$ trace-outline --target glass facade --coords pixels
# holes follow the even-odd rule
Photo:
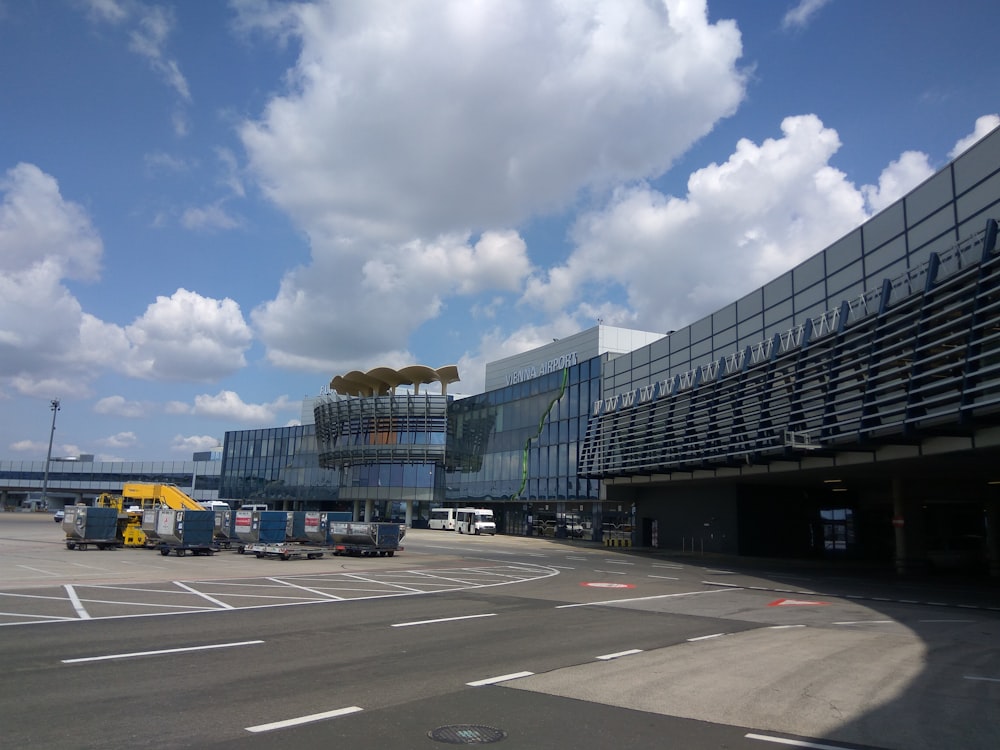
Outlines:
[[[107,462],[84,460],[55,460],[50,461],[47,491],[49,498],[55,500],[87,501],[104,492],[120,493],[124,483],[132,482],[174,485],[196,500],[217,500],[220,483],[220,462],[216,460],[194,461],[125,461]],[[38,493],[42,488],[45,478],[45,461],[0,461],[0,489],[8,506],[27,493]]]
[[[315,425],[309,425],[230,432],[226,432],[223,453],[219,497],[237,506],[248,503],[266,503],[274,509],[328,510],[341,509],[336,506],[340,481],[339,471],[320,467],[315,434]]]
[[[584,435],[591,401],[600,398],[601,366],[607,355],[590,359],[567,368],[454,402],[449,409],[446,500],[451,504],[492,507],[497,515],[499,530],[506,533],[534,533],[590,536],[592,529],[600,524],[600,509],[594,506],[599,497],[599,482],[577,477],[578,446]]]

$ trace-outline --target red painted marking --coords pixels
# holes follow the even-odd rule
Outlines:
[[[767,606],[825,606],[829,604],[829,602],[796,600],[792,599],[780,599],[772,602]]]

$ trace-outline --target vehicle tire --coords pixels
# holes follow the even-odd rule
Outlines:
[[[162,548],[161,547],[160,552],[162,556],[169,556],[170,552],[170,548]]]
[[[68,549],[72,550],[76,548],[76,543],[71,541],[67,541],[66,544],[67,549]]]
[[[393,557],[394,555],[394,551],[388,551],[387,554],[389,557]]]
[[[290,560],[290,555],[286,553],[281,553],[280,557],[281,560],[286,561]]]

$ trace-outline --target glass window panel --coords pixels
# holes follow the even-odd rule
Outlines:
[[[826,259],[826,266],[828,273],[832,273],[853,263],[862,257],[861,233],[859,228],[832,245],[825,251]]]
[[[952,199],[951,171],[946,169],[934,176],[918,187],[910,194],[905,199],[907,219],[911,225],[934,213]]]
[[[875,216],[862,226],[865,249],[880,246],[902,233],[904,229],[902,201],[899,201]]]
[[[962,193],[989,175],[995,170],[995,166],[1000,160],[1000,138],[988,138],[978,143],[959,157],[953,165],[955,186],[957,192]]]
[[[780,276],[763,287],[764,303],[765,309],[788,299],[792,296],[793,288],[791,271]]]
[[[797,295],[807,288],[822,281],[824,277],[824,255],[821,253],[805,261],[797,267],[793,269],[794,288]]]
[[[732,303],[723,308],[712,315],[712,330],[717,333],[736,325],[736,304]]]

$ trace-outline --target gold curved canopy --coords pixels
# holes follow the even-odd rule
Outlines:
[[[435,369],[424,365],[411,365],[397,370],[389,367],[378,367],[366,372],[355,370],[342,375],[337,375],[330,382],[329,387],[340,394],[355,396],[374,396],[394,393],[398,385],[414,385],[414,393],[419,393],[419,386],[436,382],[441,383],[441,394],[446,395],[449,384],[460,380],[457,365],[447,365]]]

